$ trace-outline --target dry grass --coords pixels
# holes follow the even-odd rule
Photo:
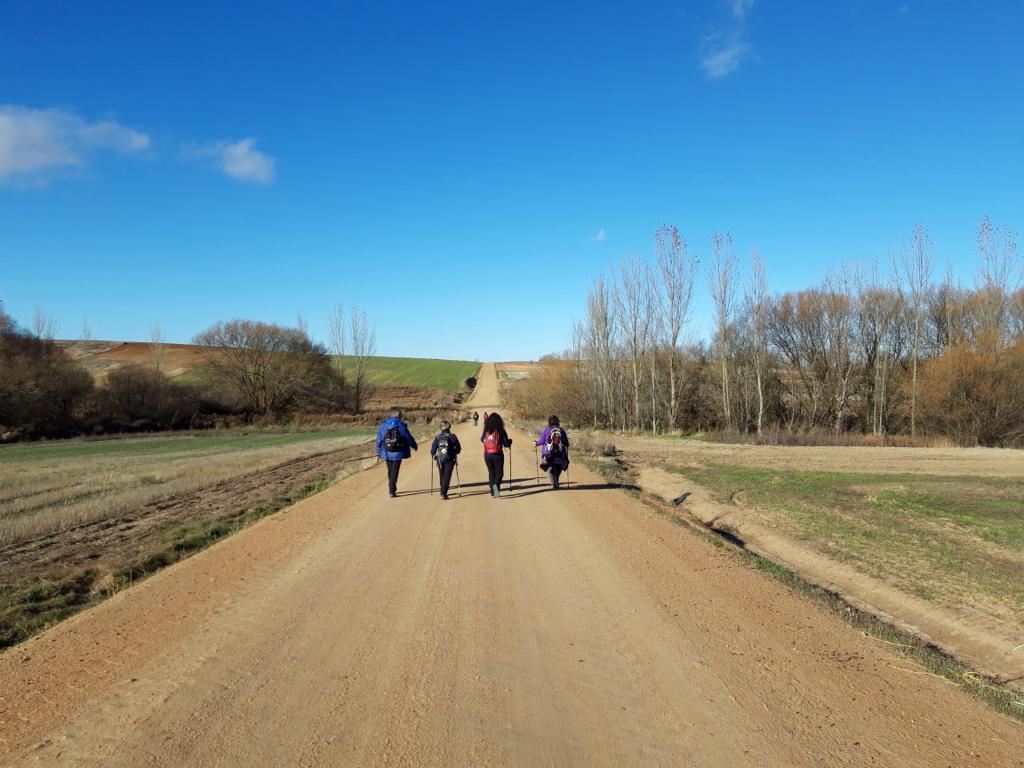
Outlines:
[[[88,442],[74,441],[0,447],[0,544],[8,544],[55,532],[70,526],[114,516],[157,499],[203,488],[295,459],[320,453],[366,438],[365,431],[335,430],[319,432],[281,433],[263,432],[150,437]]]

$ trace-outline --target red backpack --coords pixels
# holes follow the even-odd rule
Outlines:
[[[502,447],[500,433],[497,431],[486,432],[484,439],[484,449],[486,454],[498,454],[502,452]]]

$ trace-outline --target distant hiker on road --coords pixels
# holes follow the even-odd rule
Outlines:
[[[410,458],[411,454],[410,449],[418,450],[418,445],[409,431],[407,424],[402,420],[402,410],[395,408],[390,417],[384,420],[379,427],[376,441],[377,455],[386,462],[388,470],[389,490],[389,495],[393,498],[397,496],[397,482],[402,460]]]
[[[434,438],[431,448],[431,454],[437,462],[439,471],[441,499],[447,500],[452,474],[457,462],[457,456],[461,451],[461,446],[457,436],[451,433],[451,423],[444,420],[441,424],[441,432]]]
[[[489,485],[492,496],[497,499],[500,495],[500,485],[503,478],[504,466],[504,456],[503,447],[511,448],[512,441],[508,436],[501,416],[497,413],[486,414],[481,438],[484,448],[484,459],[488,469]]]
[[[560,425],[558,416],[554,415],[549,417],[548,424],[535,444],[542,447],[541,452],[542,460],[539,466],[541,470],[547,472],[550,476],[552,489],[558,489],[560,475],[569,465],[568,451],[569,441],[568,435]]]
[[[478,426],[479,414],[477,411],[473,411],[472,418],[474,427]]]

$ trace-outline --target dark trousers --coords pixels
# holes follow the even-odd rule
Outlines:
[[[493,487],[500,487],[503,478],[504,460],[504,452],[495,454],[485,454],[484,459],[488,469],[489,485]]]
[[[442,496],[447,496],[451,481],[455,465],[455,461],[447,461],[442,463],[438,462],[438,467],[440,483],[440,491]]]
[[[559,487],[560,477],[564,467],[560,464],[549,465],[549,470],[548,470],[551,480],[551,486],[556,489]]]
[[[397,483],[402,460],[386,460],[388,472],[389,492],[391,495],[397,494]]]

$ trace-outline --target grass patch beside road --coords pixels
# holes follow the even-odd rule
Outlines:
[[[738,504],[762,524],[790,535],[822,553],[921,598],[959,609],[966,605],[1024,624],[1024,485],[1018,479],[764,469],[714,463],[703,467],[666,467],[707,488],[722,501]]]

